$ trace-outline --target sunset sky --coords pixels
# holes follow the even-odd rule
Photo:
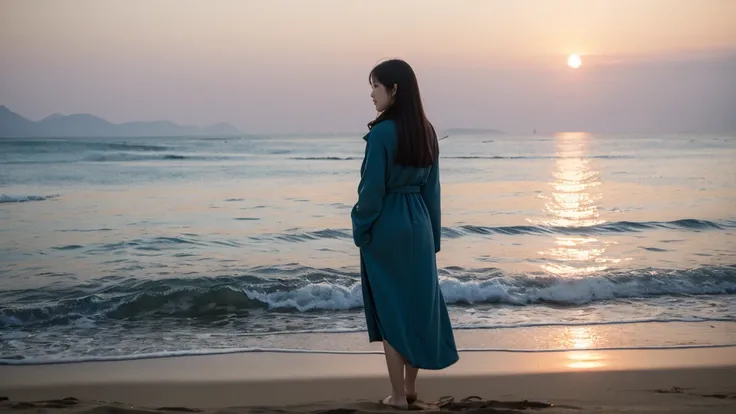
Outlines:
[[[736,132],[736,0],[293,0],[166,0],[68,0],[64,1],[0,0],[0,103],[35,121],[53,113],[92,113],[114,122],[166,119],[187,125],[229,121],[246,132],[320,132],[361,131],[375,114],[369,97],[368,72],[377,61],[389,57],[402,57],[416,68],[430,120],[440,127],[483,127],[514,131],[582,131],[651,132],[688,130]],[[583,66],[575,70],[566,65],[570,53],[580,54]]]

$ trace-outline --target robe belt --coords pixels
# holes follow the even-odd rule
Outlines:
[[[422,190],[420,186],[413,185],[409,185],[407,186],[398,187],[394,188],[387,189],[387,193],[418,193]]]

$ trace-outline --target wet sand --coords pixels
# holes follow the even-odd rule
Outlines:
[[[22,366],[0,366],[0,398],[0,413],[22,412],[118,414],[165,411],[219,413],[361,413],[397,411],[377,403],[390,390],[382,355],[263,353],[250,353],[121,361]],[[487,352],[463,352],[459,363],[444,371],[420,373],[418,387],[420,402],[411,408],[443,412],[509,413],[522,412],[561,413],[565,412],[586,413],[724,413],[736,411],[736,347],[705,349],[549,352],[539,353]]]

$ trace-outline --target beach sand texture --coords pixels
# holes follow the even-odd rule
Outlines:
[[[123,361],[21,366],[0,366],[0,396],[8,399],[0,402],[0,411],[7,413],[93,413],[100,414],[152,412],[255,413],[365,413],[398,411],[377,403],[390,390],[382,355],[352,355],[251,353]],[[736,349],[727,347],[706,349],[546,352],[540,353],[462,352],[460,362],[447,370],[421,373],[418,384],[420,401],[411,409],[439,412],[493,413],[539,412],[544,413],[731,413],[736,411]]]

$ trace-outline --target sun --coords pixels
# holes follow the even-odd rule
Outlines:
[[[582,61],[579,55],[575,54],[572,54],[568,56],[567,63],[569,67],[576,69],[580,67],[582,63]]]

